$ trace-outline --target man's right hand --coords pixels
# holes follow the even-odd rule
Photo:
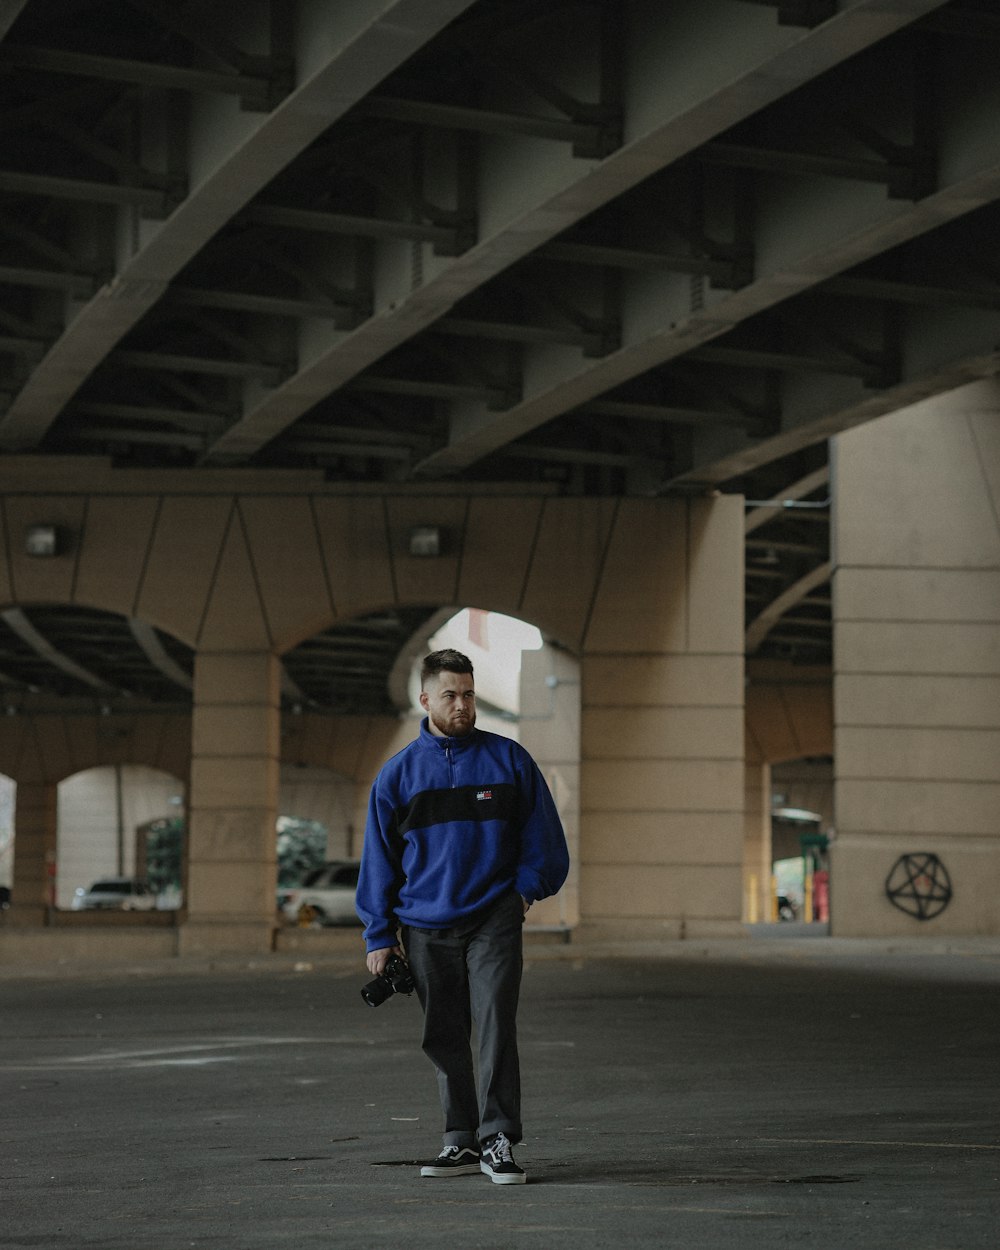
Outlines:
[[[366,964],[369,972],[376,976],[380,976],[383,972],[390,955],[404,956],[404,952],[399,945],[388,948],[382,948],[370,951],[367,955]]]

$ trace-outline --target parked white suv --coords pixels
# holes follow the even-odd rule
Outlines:
[[[330,862],[309,873],[301,886],[281,891],[280,910],[286,920],[297,924],[315,926],[361,924],[355,909],[355,894],[359,875],[360,861],[355,860]]]
[[[104,910],[149,911],[155,909],[157,902],[155,894],[146,881],[125,877],[110,877],[97,880],[87,889],[77,888],[72,901],[72,910]]]

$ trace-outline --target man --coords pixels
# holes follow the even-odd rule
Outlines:
[[[530,904],[559,891],[568,873],[568,853],[563,829],[545,781],[528,752],[510,739],[476,729],[473,665],[465,655],[451,649],[430,653],[422,663],[420,703],[426,713],[417,738],[384,765],[372,786],[356,905],[365,926],[368,971],[380,976],[390,955],[406,953],[424,1015],[423,1049],[436,1068],[444,1119],[443,1149],[437,1159],[421,1168],[421,1176],[441,1178],[484,1172],[497,1184],[523,1183],[527,1178],[510,1151],[522,1138],[516,1018],[522,967],[522,923]],[[478,1037],[478,1090],[470,1043],[473,1023]]]

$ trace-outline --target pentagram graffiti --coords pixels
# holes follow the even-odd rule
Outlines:
[[[890,902],[904,912],[920,920],[927,920],[937,916],[947,907],[952,898],[951,880],[946,868],[936,854],[924,852],[900,855],[886,879],[885,891]]]

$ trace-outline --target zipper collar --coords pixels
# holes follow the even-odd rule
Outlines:
[[[479,730],[475,728],[468,734],[460,737],[442,736],[432,733],[429,727],[429,718],[423,717],[420,724],[420,741],[425,747],[438,749],[446,752],[461,751],[470,747],[479,734]]]

